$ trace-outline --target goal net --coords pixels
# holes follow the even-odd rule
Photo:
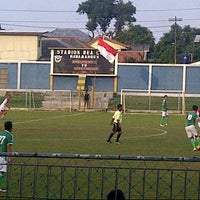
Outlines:
[[[11,95],[11,100],[10,105],[12,109],[26,109],[30,110],[37,109],[42,110],[66,110],[71,111],[72,109],[72,97],[71,90],[56,90],[52,91],[46,90],[0,90],[0,102],[2,102],[7,95]]]
[[[124,109],[124,112],[160,112],[162,107],[162,102],[164,95],[168,95],[168,103],[169,111],[175,113],[185,113],[185,98],[184,93],[180,90],[145,90],[125,89],[121,89],[121,94],[120,96],[121,100],[120,100],[123,105]]]

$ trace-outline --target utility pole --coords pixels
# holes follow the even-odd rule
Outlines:
[[[169,18],[170,23],[172,21],[173,21],[175,26],[174,29],[174,62],[176,65],[177,61],[177,21],[181,21],[184,19],[180,18],[177,18],[176,16],[173,18]]]

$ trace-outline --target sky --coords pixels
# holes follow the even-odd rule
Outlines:
[[[87,0],[16,0],[2,0],[0,10],[0,21],[1,27],[9,31],[38,31],[40,32],[51,31],[57,28],[75,28],[79,29],[84,32],[88,33],[85,27],[87,20],[87,16],[76,13],[78,6],[81,2],[85,2]],[[200,28],[200,0],[130,0],[136,8],[136,14],[134,15],[137,21],[133,24],[135,25],[138,24],[142,26],[148,27],[153,33],[156,40],[157,41],[166,33],[170,30],[170,26],[174,23],[175,18],[182,20],[176,22],[182,27],[189,25],[194,28]],[[127,0],[123,1],[127,3]]]

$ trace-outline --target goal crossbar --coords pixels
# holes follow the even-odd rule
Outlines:
[[[164,95],[168,95],[172,97],[177,97],[179,102],[177,103],[180,103],[180,99],[182,99],[182,107],[181,111],[184,115],[185,111],[185,93],[181,90],[149,90],[133,89],[123,88],[122,90],[121,88],[120,101],[122,105],[123,103],[124,111],[126,110],[126,100],[125,102],[126,95],[149,97],[149,111],[150,109],[151,97],[160,97]]]

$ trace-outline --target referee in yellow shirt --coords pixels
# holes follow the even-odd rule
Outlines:
[[[119,144],[119,139],[122,133],[122,129],[121,125],[122,121],[122,115],[123,109],[122,104],[118,104],[117,109],[119,110],[115,111],[115,112],[113,116],[112,115],[111,125],[113,125],[112,131],[107,141],[109,143],[111,143],[111,139],[115,133],[119,133],[117,134],[116,143]]]

